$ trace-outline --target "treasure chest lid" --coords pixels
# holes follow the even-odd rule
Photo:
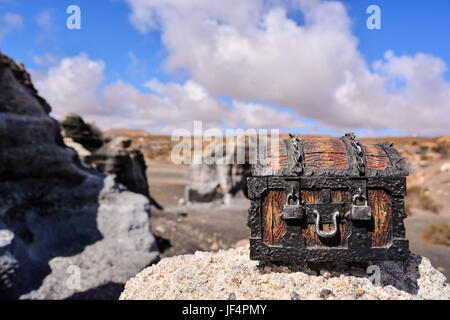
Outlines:
[[[325,137],[300,139],[297,135],[290,134],[288,139],[281,140],[279,146],[269,146],[264,150],[259,150],[257,163],[252,165],[252,176],[331,176],[364,177],[388,176],[393,177],[404,177],[409,174],[406,162],[394,147],[392,143],[361,144],[353,133],[348,133],[340,138]]]

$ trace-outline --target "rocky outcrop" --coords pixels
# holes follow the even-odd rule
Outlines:
[[[187,180],[186,184],[185,197],[188,203],[199,203],[218,202],[222,204],[228,205],[232,202],[234,197],[239,196],[244,196],[246,193],[246,178],[249,172],[243,165],[207,164],[192,164],[187,174]]]
[[[116,298],[126,279],[158,259],[158,250],[149,225],[149,202],[146,197],[130,191],[113,176],[84,168],[81,164],[76,151],[64,144],[57,121],[49,117],[50,107],[43,98],[39,97],[22,65],[0,53],[0,298],[48,298],[52,299],[77,298]]]
[[[115,175],[120,183],[126,186],[128,190],[144,195],[149,198],[149,188],[146,177],[146,169],[147,169],[144,158],[140,150],[134,149],[131,148],[131,140],[123,137],[113,137],[113,138],[106,140],[102,147],[91,154],[89,158],[88,163],[101,172]]]
[[[251,174],[251,166],[248,164],[224,164],[229,163],[226,159],[228,155],[223,155],[221,159],[214,155],[214,151],[208,152],[208,147],[203,154],[204,159],[208,156],[218,160],[211,164],[206,164],[204,160],[202,164],[192,164],[189,168],[186,177],[185,199],[188,204],[203,203],[209,203],[231,205],[236,198],[245,198],[247,195],[247,185],[246,180]],[[233,157],[236,153],[238,148],[243,148],[243,146],[239,145],[235,147]]]
[[[298,263],[289,265],[270,263],[260,263],[249,259],[249,245],[239,248],[216,252],[197,252],[192,255],[185,255],[162,259],[159,263],[144,270],[127,282],[119,299],[162,299],[166,300],[179,299],[289,299],[301,300],[308,299],[428,299],[450,299],[450,287],[444,275],[434,269],[427,258],[412,254],[405,262],[388,261],[384,262],[347,264],[341,263]],[[375,275],[379,271],[379,278]]]
[[[439,137],[436,142],[437,146],[436,147],[433,151],[441,154],[443,158],[448,158],[450,153],[450,136],[441,136],[443,137]]]
[[[105,135],[92,123],[87,123],[78,115],[74,113],[67,113],[61,121],[62,131],[65,143],[77,151],[83,165],[88,168],[93,168],[106,174],[115,175],[117,180],[131,191],[142,194],[150,199],[149,188],[146,177],[146,166],[144,158],[140,150],[131,148],[131,140],[125,137]]]
[[[68,137],[77,143],[81,144],[85,148],[90,151],[94,151],[99,149],[104,143],[104,138],[102,133],[100,129],[96,127],[94,123],[85,123],[83,119],[76,113],[71,112],[66,114],[60,123],[61,123],[63,137]]]

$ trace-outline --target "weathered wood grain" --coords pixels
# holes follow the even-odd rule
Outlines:
[[[265,197],[263,203],[263,210],[262,214],[263,220],[263,242],[266,244],[272,244],[272,245],[280,243],[281,239],[285,232],[286,228],[285,222],[281,219],[281,215],[283,207],[286,201],[286,192],[283,190],[269,190],[268,194]]]
[[[346,169],[348,166],[348,159],[345,144],[340,139],[319,138],[313,139],[303,140],[304,154],[304,164],[312,169],[325,170],[335,170]]]
[[[278,148],[272,148],[272,145],[268,146],[267,150],[268,158],[268,166],[273,168],[274,169],[279,170],[287,166],[287,158],[288,158],[287,154],[286,145],[284,141],[285,140],[283,140],[279,142]]]
[[[392,203],[390,198],[388,194],[383,190],[373,189],[368,189],[368,205],[371,207],[373,219],[371,229],[369,233],[372,239],[372,247],[380,247],[388,245],[392,240],[391,222],[392,208]]]
[[[363,146],[363,149],[365,154],[367,166],[369,169],[380,170],[385,170],[388,164],[389,160],[388,156],[382,148],[376,145],[365,145],[367,146]]]
[[[351,193],[347,190],[331,190],[331,202],[336,202],[334,203],[343,202],[350,202],[351,200]]]

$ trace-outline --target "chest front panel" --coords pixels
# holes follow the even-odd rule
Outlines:
[[[393,239],[392,234],[392,226],[391,222],[392,214],[392,200],[388,193],[381,189],[368,189],[368,206],[370,207],[373,217],[368,227],[368,232],[371,242],[371,247],[384,247],[392,243]],[[283,208],[286,203],[286,190],[269,190],[262,200],[262,215],[263,243],[270,245],[278,245],[282,243],[283,238],[286,234],[286,222],[282,217]],[[352,230],[350,221],[342,219],[337,223],[338,229],[335,236],[327,238],[321,237],[317,233],[315,223],[308,223],[306,220],[301,222],[301,232],[305,242],[305,247],[347,247],[348,243],[348,239]],[[321,190],[301,190],[301,197],[302,203],[306,208],[310,204],[325,204],[327,203],[344,205],[347,209],[351,209],[351,194],[349,190],[332,190],[325,189]],[[331,223],[321,223],[320,226],[322,231],[329,232],[334,230],[335,226]],[[327,196],[323,194],[329,192],[329,202]]]
[[[251,258],[261,260],[292,261],[343,261],[390,260],[406,259],[409,253],[403,222],[405,216],[403,198],[406,194],[406,171],[398,154],[385,145],[362,146],[353,137],[347,137],[340,139],[332,139],[328,138],[286,142],[286,146],[278,157],[272,157],[269,163],[273,171],[257,168],[253,177],[248,179],[249,198],[253,201],[249,213],[249,225],[251,229]],[[282,159],[278,163],[272,159]]]

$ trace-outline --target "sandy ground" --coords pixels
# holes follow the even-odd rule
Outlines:
[[[153,231],[157,238],[163,256],[171,256],[192,253],[198,250],[205,251],[212,251],[231,248],[237,241],[249,238],[250,230],[246,225],[247,221],[247,209],[250,201],[243,199],[232,208],[218,208],[212,205],[192,208],[186,207],[178,207],[178,200],[183,198],[185,185],[185,175],[189,166],[180,166],[159,162],[153,162],[148,168],[148,179],[152,196],[165,210],[152,209],[151,223]]]
[[[450,171],[442,171],[441,169],[444,165],[449,163],[449,158],[432,161],[430,159],[420,161],[420,164],[409,162],[410,172],[410,177],[406,180],[408,181],[407,188],[411,188],[418,185],[429,190],[429,196],[433,202],[439,204],[440,208],[439,213],[434,213],[415,207],[410,210],[410,215],[405,221],[406,231],[406,235],[410,242],[410,250],[421,255],[428,257],[436,268],[445,274],[448,280],[450,277],[450,247],[442,245],[433,244],[422,240],[422,230],[431,223],[435,224],[443,222],[450,223]]]
[[[422,240],[422,231],[424,227],[431,223],[447,222],[450,223],[450,219],[448,217],[430,216],[421,216],[417,217],[410,217],[405,220],[406,232],[406,236],[410,242],[410,250],[413,252],[429,258],[433,266],[446,275],[447,279],[450,279],[450,247],[442,245],[438,245],[426,242]]]
[[[148,177],[152,196],[165,210],[159,210],[153,207],[151,220],[153,231],[158,238],[158,242],[163,256],[172,256],[181,254],[192,253],[198,250],[211,251],[233,247],[239,240],[248,239],[250,231],[246,224],[249,202],[245,200],[231,208],[225,208],[219,209],[213,206],[198,208],[177,207],[179,199],[183,197],[185,182],[185,175],[189,166],[177,166],[173,164],[153,161],[148,166]],[[434,266],[450,278],[450,247],[428,243],[421,239],[423,229],[427,224],[445,221],[450,222],[449,197],[441,194],[438,199],[444,207],[437,215],[420,209],[414,209],[411,216],[404,220],[411,251],[429,258]],[[447,179],[447,176],[439,175],[427,179],[425,183],[431,186],[436,185],[438,179]],[[430,171],[436,173],[441,163],[437,163]]]

